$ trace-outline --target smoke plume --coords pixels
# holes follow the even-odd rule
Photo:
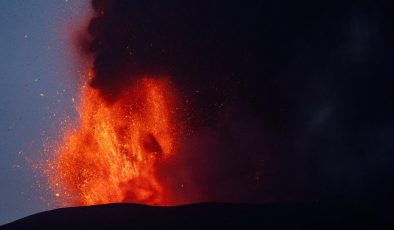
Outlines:
[[[81,51],[93,59],[94,78],[89,82],[109,104],[114,103],[121,92],[142,76],[169,76],[180,91],[186,113],[185,119],[192,131],[184,137],[181,151],[161,169],[162,180],[171,182],[182,202],[207,200],[256,202],[269,201],[306,201],[317,200],[343,202],[370,201],[387,197],[394,192],[393,182],[394,118],[393,71],[389,64],[393,55],[391,6],[352,2],[330,1],[325,4],[313,1],[214,1],[146,0],[142,1],[120,0],[92,0],[94,14],[81,44]]]

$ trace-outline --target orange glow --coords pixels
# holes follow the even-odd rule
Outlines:
[[[160,182],[156,174],[157,165],[164,161],[173,154],[177,146],[175,133],[180,133],[174,125],[176,117],[175,93],[170,82],[167,78],[150,78],[146,77],[137,81],[121,93],[114,103],[110,105],[103,100],[98,91],[88,86],[82,86],[81,102],[78,109],[80,117],[80,123],[78,127],[66,131],[62,143],[55,152],[55,156],[50,162],[49,176],[52,189],[62,206],[73,205],[89,205],[118,202],[132,202],[156,205],[165,205],[167,199],[163,194],[169,194]]]

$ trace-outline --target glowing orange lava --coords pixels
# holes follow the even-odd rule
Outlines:
[[[174,125],[176,108],[174,90],[169,80],[165,78],[142,78],[123,91],[113,104],[106,103],[95,89],[88,86],[82,87],[82,98],[78,110],[80,117],[80,123],[78,127],[65,133],[63,141],[50,163],[52,169],[50,175],[50,183],[56,195],[63,205],[88,205],[117,202],[133,202],[157,205],[165,204],[164,189],[156,174],[156,166],[173,154],[176,147],[176,135],[177,131]]]

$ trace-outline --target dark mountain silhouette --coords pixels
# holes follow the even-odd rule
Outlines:
[[[126,204],[121,203],[84,207],[62,208],[33,215],[2,226],[1,229],[394,229],[394,219],[392,214],[384,208],[372,207],[365,207],[354,205],[324,205],[320,204],[264,205],[233,204],[217,203],[205,203],[167,207],[158,207],[133,204]]]

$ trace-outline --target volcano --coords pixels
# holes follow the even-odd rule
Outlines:
[[[393,229],[394,225],[393,215],[382,208],[364,207],[356,205],[324,205],[320,204],[266,205],[258,205],[214,203],[202,203],[189,205],[168,207],[158,207],[124,203],[122,204],[109,204],[96,206],[65,208],[54,210],[33,215],[2,226],[1,229],[125,229]]]

